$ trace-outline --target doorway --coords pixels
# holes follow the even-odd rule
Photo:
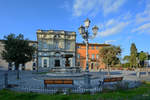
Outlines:
[[[55,67],[60,67],[60,60],[55,60]]]

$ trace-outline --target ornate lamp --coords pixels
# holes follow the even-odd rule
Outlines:
[[[92,29],[94,36],[96,36],[99,28],[95,25]]]
[[[87,18],[84,22],[85,27],[88,28],[90,25],[90,20]]]

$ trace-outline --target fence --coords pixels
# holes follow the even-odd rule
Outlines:
[[[102,90],[102,88],[100,87],[92,88],[92,89],[78,88],[72,88],[74,89],[68,88],[53,88],[49,89],[41,88],[35,88],[23,87],[19,88],[21,87],[16,88],[18,87],[14,88],[10,88],[10,90],[21,92],[25,92],[29,93],[30,92],[39,93],[54,94],[61,93],[65,94],[76,93],[84,94],[85,93],[90,93],[94,94],[95,93],[103,91]]]
[[[77,85],[69,86],[69,85],[60,87],[56,85],[56,87],[48,86],[48,88],[44,88],[44,86],[43,81],[38,81],[37,83],[35,82],[30,82],[24,83],[24,81],[22,80],[12,80],[16,78],[9,78],[8,83],[9,83],[8,85],[8,89],[15,91],[22,92],[29,92],[44,93],[49,94],[62,93],[66,94],[73,93],[93,93],[100,92],[102,91],[102,87],[100,87],[102,86],[98,87],[98,83],[97,82],[99,79],[98,80],[96,79],[91,80],[91,84],[95,87],[93,87],[89,89],[83,88],[84,84],[84,81],[82,80],[74,80],[74,83]],[[5,88],[6,84],[4,83],[6,83],[6,79],[7,79],[4,74],[3,75],[0,81],[0,90],[4,88]],[[8,76],[10,77],[14,77],[16,76],[12,75],[13,73]],[[33,80],[32,78],[31,80]]]

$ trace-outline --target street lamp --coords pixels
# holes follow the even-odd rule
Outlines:
[[[95,26],[92,28],[93,34],[91,37],[89,34],[88,29],[90,25],[90,20],[87,18],[84,22],[84,26],[82,25],[78,28],[79,32],[84,40],[86,44],[86,68],[85,72],[86,72],[84,76],[84,84],[85,88],[90,88],[91,87],[90,82],[90,78],[91,74],[90,76],[89,71],[88,56],[88,40],[92,37],[94,36],[95,37],[98,31],[98,27],[96,26]]]
[[[82,24],[78,29],[78,30],[84,40],[86,44],[86,72],[89,72],[89,68],[88,59],[88,40],[89,40],[91,36],[89,36],[88,27],[89,29],[90,24],[90,20],[87,18],[84,22],[84,27]],[[94,38],[96,36],[98,31],[98,27],[96,25],[92,28],[93,34]]]

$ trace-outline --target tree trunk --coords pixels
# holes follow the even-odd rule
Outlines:
[[[110,70],[109,65],[107,65],[108,71],[108,75],[110,78]]]
[[[17,77],[15,78],[19,79],[19,64],[15,64],[15,66],[17,70]]]
[[[146,67],[146,76],[149,76],[148,67]]]
[[[19,69],[17,69],[17,79],[21,78],[19,76]]]

